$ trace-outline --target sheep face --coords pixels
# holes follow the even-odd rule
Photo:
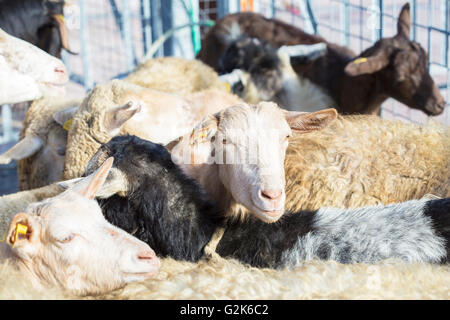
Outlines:
[[[0,103],[13,103],[37,99],[43,96],[58,95],[64,93],[64,89],[63,85],[68,81],[68,77],[66,69],[63,63],[58,59],[53,57],[36,47],[22,40],[11,36],[0,29],[0,68],[2,77],[0,77]]]
[[[322,128],[335,119],[337,115],[334,109],[313,113],[288,112],[278,108],[275,103],[263,102],[255,106],[242,105],[228,108],[221,112],[204,120],[191,134],[183,137],[172,149],[172,160],[189,173],[195,168],[201,165],[208,165],[217,166],[218,177],[235,202],[244,206],[260,219],[266,222],[273,222],[278,220],[284,212],[285,196],[285,184],[284,161],[289,138],[293,132],[306,132]],[[227,197],[222,194],[218,197]],[[208,186],[204,187],[209,191]]]
[[[112,157],[93,174],[85,178],[63,193],[57,196],[29,206],[25,213],[19,213],[12,220],[8,234],[7,241],[12,247],[12,251],[18,260],[22,270],[27,270],[32,279],[40,285],[39,280],[52,285],[58,285],[77,294],[98,293],[118,288],[128,283],[145,279],[154,274],[159,269],[159,262],[154,253],[146,244],[108,223],[103,216],[100,208],[94,198],[96,192],[103,184],[112,165]],[[20,228],[25,232],[19,233]]]
[[[424,49],[416,42],[409,40],[410,30],[410,15],[409,4],[406,4],[401,11],[398,21],[398,29],[397,33],[394,37],[382,39],[375,43],[375,45],[361,53],[358,57],[350,62],[345,68],[345,72],[351,76],[358,76],[366,74],[373,74],[378,73],[382,84],[387,84],[384,89],[386,94],[407,105],[412,108],[419,109],[429,115],[438,115],[442,113],[446,103],[437,86],[434,82],[428,70],[428,56]]]

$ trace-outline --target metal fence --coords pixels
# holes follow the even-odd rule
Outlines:
[[[216,0],[66,0],[65,16],[70,32],[70,46],[78,55],[63,54],[63,59],[69,69],[71,81],[68,86],[67,94],[71,96],[81,96],[95,84],[126,75],[141,61],[150,50],[155,52],[155,56],[172,55],[193,58],[200,47],[200,37],[208,30],[207,20],[214,20],[232,12],[250,10],[283,20],[304,29],[308,32],[320,34],[329,41],[347,46],[358,53],[371,45],[381,37],[388,37],[395,34],[398,14],[405,0]],[[412,26],[411,37],[420,43],[429,53],[429,63],[431,74],[441,89],[446,100],[450,102],[450,54],[449,50],[450,32],[450,0],[411,0]],[[411,109],[389,98],[382,106],[382,118],[399,118],[406,121],[425,122],[427,118],[422,112]],[[0,144],[17,139],[19,127],[14,129],[11,108],[2,107],[2,128],[4,132],[0,139]],[[433,118],[439,121],[450,125],[450,110],[448,106],[443,115]],[[156,51],[152,45],[164,35],[167,39]]]

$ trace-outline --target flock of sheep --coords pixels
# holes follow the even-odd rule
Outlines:
[[[401,298],[450,298],[450,128],[431,120],[425,126],[378,118],[380,104],[390,96],[430,115],[441,114],[446,104],[428,71],[426,54],[419,44],[409,40],[409,4],[399,14],[397,35],[381,40],[359,55],[287,24],[252,13],[237,13],[221,19],[207,34],[197,60],[168,57],[146,60],[125,78],[97,85],[84,96],[74,100],[58,94],[68,78],[64,65],[55,57],[0,29],[0,104],[33,100],[24,119],[20,142],[0,156],[0,164],[18,160],[19,193],[0,197],[0,282],[0,298],[57,298],[62,297],[196,299]],[[59,19],[56,24],[59,47],[68,49],[65,28]]]

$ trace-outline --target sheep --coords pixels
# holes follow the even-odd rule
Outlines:
[[[97,202],[94,199],[96,191],[100,188],[106,179],[114,159],[108,159],[97,171],[60,195],[37,203],[30,204],[25,212],[21,212],[15,215],[10,224],[5,243],[0,243],[0,260],[3,264],[7,261],[17,268],[23,278],[36,288],[41,289],[48,287],[60,287],[72,293],[81,295],[101,293],[119,288],[129,283],[144,280],[157,272],[160,264],[153,250],[146,244],[107,222],[103,216]]]
[[[64,89],[63,85],[67,83],[68,77],[66,69],[63,63],[58,59],[49,55],[40,49],[20,39],[10,36],[0,28],[0,104],[22,102],[37,99],[46,96],[60,95]]]
[[[181,169],[172,162],[170,153],[162,146],[133,136],[118,136],[103,145],[89,162],[85,174],[89,174],[98,168],[105,158],[114,157],[115,163],[104,185],[96,194],[104,216],[108,221],[150,245],[159,256],[194,262],[200,260],[204,253],[216,254],[226,258],[232,258],[255,267],[281,269],[299,266],[303,261],[320,260],[331,260],[343,263],[365,263],[372,264],[387,259],[398,259],[412,263],[450,263],[450,198],[435,200],[422,199],[393,204],[351,209],[323,208],[315,211],[286,212],[277,223],[270,224],[250,216],[242,222],[228,219],[221,207],[209,201],[208,196],[195,180],[184,175]],[[211,245],[214,236],[217,243]]]
[[[140,86],[178,95],[183,96],[206,89],[213,88],[218,90],[227,92],[228,88],[225,84],[220,81],[217,73],[212,68],[197,60],[192,60],[176,57],[163,57],[151,59],[139,65],[136,69],[126,76],[123,80]]]
[[[309,261],[296,268],[280,270],[255,268],[240,263],[232,259],[224,259],[202,260],[195,263],[175,260],[170,258],[161,258],[161,266],[159,272],[151,279],[130,284],[121,289],[99,295],[71,296],[53,290],[37,291],[27,285],[19,274],[8,265],[0,265],[0,299],[5,300],[16,299],[48,299],[155,300],[163,299],[168,300],[182,299],[187,300],[220,300],[299,299],[416,299],[449,299],[450,273],[450,265],[409,263],[393,260],[387,260],[375,265],[361,264],[340,264],[334,261]]]
[[[426,125],[420,125],[398,121],[383,120],[376,116],[341,116],[328,127],[322,130],[295,136],[290,139],[285,162],[287,195],[286,206],[290,211],[315,210],[323,206],[346,208],[352,208],[370,205],[386,204],[422,198],[427,194],[434,194],[440,197],[450,197],[450,130],[448,126],[431,121]]]
[[[72,54],[68,44],[68,30],[65,24],[63,13],[64,1],[34,0],[0,0],[0,28],[11,35],[26,41],[38,47],[53,56],[61,59],[61,53],[63,49]]]
[[[70,98],[59,98],[52,97],[36,100],[32,103],[25,116],[21,133],[21,138],[19,142],[0,156],[0,163],[8,163],[12,160],[18,160],[18,186],[20,191],[28,190],[45,186],[57,181],[61,180],[64,164],[64,159],[67,140],[67,130],[60,123],[64,123],[69,119],[64,118],[64,114],[70,116],[78,107],[81,103],[80,99]],[[54,116],[59,117],[58,121],[54,120]]]
[[[181,97],[142,87],[120,80],[114,80],[103,85],[99,85],[92,89],[81,105],[78,111],[73,115],[72,122],[68,135],[67,149],[65,159],[63,179],[69,179],[79,177],[84,172],[86,164],[101,144],[107,142],[112,137],[120,133],[129,133],[156,142],[165,144],[186,133],[207,114],[216,112],[230,105],[244,103],[236,96],[213,88],[200,91]]]
[[[254,207],[259,201],[253,190],[264,180],[258,175],[269,177],[275,186],[276,177],[286,179],[285,186],[269,189],[281,189],[279,203],[281,208],[285,196],[285,209],[290,211],[315,210],[325,206],[345,208],[400,202],[421,198],[430,193],[442,197],[449,197],[450,173],[450,132],[447,126],[436,123],[422,126],[395,121],[383,120],[376,116],[363,115],[357,116],[339,116],[337,121],[335,112],[326,110],[313,113],[288,112],[280,109],[273,103],[262,103],[256,108],[259,117],[254,116],[252,107],[227,108],[221,112],[207,118],[197,125],[191,133],[175,140],[166,146],[171,152],[173,159],[187,175],[197,180],[217,203],[230,210],[229,214],[237,218],[246,216],[250,212],[269,222],[276,221],[279,216],[269,217]],[[272,132],[269,128],[275,128],[283,115],[290,115],[294,125],[293,135],[288,141],[276,140],[283,131]],[[223,159],[236,158],[245,160],[224,163]],[[286,150],[286,158],[283,153],[274,150]]]
[[[277,20],[268,19],[258,14],[247,12],[232,14],[223,18],[208,32],[203,41],[202,48],[197,58],[219,71],[219,59],[233,40],[239,40],[239,36],[243,34],[249,37],[256,38],[266,41],[276,49],[284,45],[327,43],[327,53],[309,63],[297,63],[291,60],[293,69],[302,78],[308,79],[334,101],[332,105],[342,114],[379,114],[380,106],[389,96],[412,108],[420,110],[429,115],[439,115],[444,111],[445,101],[429,73],[427,53],[417,42],[409,40],[410,28],[410,8],[407,2],[401,10],[398,20],[397,33],[394,37],[381,39],[358,55],[347,48],[326,42],[322,37],[308,34],[299,29]],[[268,79],[251,79],[257,88],[265,81],[274,81],[273,76]],[[241,50],[241,56],[252,54]],[[243,63],[238,61],[235,67],[239,68]],[[325,100],[322,105],[327,105]],[[307,90],[311,90],[308,85]]]

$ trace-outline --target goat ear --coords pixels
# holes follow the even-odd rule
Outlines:
[[[211,115],[204,118],[202,122],[199,125],[195,127],[190,136],[190,144],[194,145],[203,143],[210,142],[212,137],[216,135],[218,127],[218,120],[219,114],[214,114],[216,115]]]
[[[26,135],[25,137],[7,151],[0,156],[0,164],[5,164],[9,163],[13,160],[21,160],[29,157],[33,155],[42,148],[44,144],[43,140],[36,136]]]
[[[212,151],[213,153],[213,141],[217,133],[219,114],[207,116],[201,123],[194,128],[191,134],[187,134],[177,141],[173,141],[169,145],[171,153],[172,161],[177,164],[204,164],[213,162]]]
[[[13,218],[10,224],[6,240],[7,244],[18,250],[29,253],[33,252],[33,250],[40,241],[39,236],[40,228],[35,216],[29,214],[23,213],[17,213]]]
[[[320,130],[325,128],[329,126],[337,117],[338,114],[335,108],[327,109],[315,112],[310,112],[304,113],[302,112],[284,111],[286,120],[294,133],[306,133],[312,131]]]
[[[92,174],[84,178],[79,182],[68,189],[73,191],[89,199],[93,199],[96,195],[99,190],[105,182],[109,172],[112,166],[114,158],[110,157]]]
[[[108,133],[114,136],[118,134],[123,124],[127,121],[133,116],[141,110],[141,104],[133,101],[128,101],[125,105],[117,107],[107,111],[105,115],[104,122],[104,126]]]
[[[54,113],[53,116],[53,118],[56,122],[62,126],[63,126],[67,125],[67,121],[69,121],[77,111],[79,107],[77,106],[73,107],[71,107]]]
[[[348,63],[344,69],[347,74],[351,76],[358,76],[360,75],[374,73],[382,69],[388,65],[389,61],[388,56],[383,52],[381,52],[376,55],[369,57],[361,57],[354,60]]]
[[[408,40],[410,37],[410,30],[411,20],[410,11],[410,7],[409,3],[406,3],[402,8],[402,9],[399,15],[397,26],[397,36],[402,36],[407,38]]]

